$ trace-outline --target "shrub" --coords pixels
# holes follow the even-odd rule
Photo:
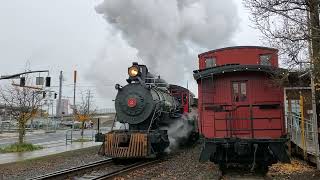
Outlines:
[[[0,148],[0,152],[2,153],[19,152],[33,151],[36,150],[43,149],[43,147],[38,145],[35,145],[26,143],[18,144],[20,143],[15,143],[7,146],[1,147]]]

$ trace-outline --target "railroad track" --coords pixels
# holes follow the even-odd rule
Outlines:
[[[108,173],[102,174],[96,177],[92,178],[92,180],[102,180],[109,179],[118,175],[120,175],[134,170],[139,168],[153,164],[158,163],[162,161],[162,159],[157,159],[155,160],[151,160],[143,162],[138,162],[127,166],[115,171]]]
[[[41,176],[33,177],[35,178],[30,178],[30,180],[50,179],[56,179],[66,177],[66,176],[71,174],[71,175],[75,173],[88,170],[104,165],[108,164],[112,162],[112,161],[111,157],[110,159],[106,159],[104,160],[98,161],[91,163],[80,166],[74,167],[67,169],[62,170],[51,173],[45,174]]]
[[[74,177],[80,174],[84,174],[84,172],[89,171],[93,171],[104,165],[111,163],[114,160],[110,159],[105,159],[107,160],[103,160],[76,167],[71,168],[58,171],[33,178],[30,178],[30,180],[51,179],[65,179]],[[117,170],[113,170],[110,172],[104,173],[102,172],[98,174],[90,175],[86,175],[79,178],[82,179],[99,180],[108,179],[117,176],[145,166],[157,163],[162,161],[162,159],[156,159],[154,160],[142,161],[127,165],[123,167],[119,167]]]

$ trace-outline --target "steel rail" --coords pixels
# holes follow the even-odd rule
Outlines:
[[[140,162],[130,165],[127,166],[118,170],[108,173],[104,174],[94,178],[91,179],[93,180],[100,180],[109,179],[118,175],[129,172],[130,171],[135,170],[135,169],[143,167],[148,165],[157,163],[162,161],[162,159],[158,159],[154,160],[145,162]]]
[[[70,169],[65,169],[51,173],[46,174],[32,178],[28,179],[31,180],[49,179],[60,177],[58,176],[65,176],[65,175],[74,173],[78,171],[82,171],[88,169],[98,166],[100,166],[112,162],[112,158],[109,159],[107,159],[98,161],[75,167],[69,168]]]

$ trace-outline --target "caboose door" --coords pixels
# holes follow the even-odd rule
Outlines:
[[[231,111],[229,112],[228,119],[229,124],[228,125],[228,130],[229,136],[234,137],[240,137],[242,138],[247,137],[251,137],[251,132],[250,107],[248,97],[248,81],[231,81],[232,97],[233,106]]]

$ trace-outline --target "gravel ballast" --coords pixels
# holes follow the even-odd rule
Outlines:
[[[307,163],[297,159],[293,159],[291,164],[283,164],[279,163],[272,166],[269,171],[267,175],[264,176],[260,174],[255,173],[251,173],[246,170],[242,171],[241,168],[233,168],[237,170],[232,171],[232,167],[226,174],[222,174],[218,167],[211,162],[201,163],[199,162],[199,158],[201,150],[201,146],[197,145],[196,147],[187,149],[176,155],[163,162],[130,172],[131,173],[113,178],[116,180],[134,180],[147,179],[158,180],[162,179],[177,180],[191,180],[189,179],[201,180],[236,179],[242,179],[259,180],[263,179],[268,180],[274,179],[278,180],[289,179],[295,179],[320,180],[320,171],[317,171],[315,167],[307,165]]]
[[[155,180],[166,179],[177,179],[181,180],[188,179],[204,180],[211,179],[246,179],[250,176],[250,179],[304,179],[312,180],[315,179],[320,179],[320,172],[313,167],[308,165],[302,161],[297,159],[293,159],[292,164],[277,164],[271,167],[269,172],[266,177],[252,175],[243,173],[238,174],[222,175],[218,167],[211,162],[201,163],[198,161],[202,146],[198,145],[192,148],[188,148],[169,155],[164,161],[138,169],[121,176],[114,178],[118,180],[135,179],[151,179]],[[29,178],[56,171],[96,161],[102,160],[105,157],[99,156],[97,153],[100,147],[92,147],[83,149],[72,151],[40,158],[13,163],[0,165],[0,179],[12,179],[16,180]],[[104,169],[101,169],[96,171],[98,172]]]

